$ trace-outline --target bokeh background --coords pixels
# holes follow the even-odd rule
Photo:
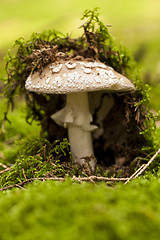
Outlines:
[[[144,82],[152,85],[151,98],[151,108],[152,108],[158,111],[160,108],[159,98],[160,90],[160,16],[159,12],[160,8],[160,0],[79,0],[75,1],[71,0],[63,0],[59,1],[55,0],[0,0],[0,78],[5,77],[4,64],[4,57],[7,53],[8,49],[11,49],[14,41],[18,38],[23,36],[25,39],[29,38],[32,32],[40,32],[49,29],[55,29],[73,36],[74,37],[81,34],[81,30],[77,28],[83,23],[80,19],[85,9],[92,9],[99,6],[100,17],[104,23],[112,25],[110,28],[110,32],[116,41],[123,44],[125,46],[131,51],[141,68]]]
[[[85,9],[92,9],[99,6],[100,17],[104,23],[112,25],[110,28],[110,32],[116,41],[123,44],[125,46],[131,51],[137,61],[140,65],[144,82],[152,85],[151,98],[151,108],[152,108],[158,111],[160,108],[160,60],[160,0],[79,0],[75,1],[71,0],[4,0],[0,0],[0,78],[5,77],[4,64],[4,57],[7,53],[8,49],[11,49],[14,41],[18,38],[23,36],[27,40],[33,32],[40,32],[49,29],[55,29],[73,36],[74,37],[80,35],[81,31],[78,27],[83,23],[80,19]]]

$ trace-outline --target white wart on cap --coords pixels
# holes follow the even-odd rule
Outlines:
[[[70,61],[63,61],[59,63],[54,63],[47,65],[44,69],[42,74],[37,72],[29,76],[26,82],[25,86],[27,90],[35,92],[54,94],[64,94],[74,92],[86,92],[102,90],[120,92],[130,91],[135,89],[134,85],[125,77],[117,72],[112,68],[100,62],[96,61],[91,62],[83,61],[72,60]]]
[[[96,161],[94,155],[91,132],[98,127],[91,124],[92,120],[92,116],[89,109],[88,96],[87,92],[93,91],[104,90],[110,92],[122,92],[131,91],[135,89],[134,85],[127,78],[113,70],[114,69],[98,61],[80,61],[72,59],[73,60],[49,64],[44,68],[42,73],[36,72],[30,75],[26,81],[25,88],[30,91],[39,93],[58,94],[67,94],[67,102],[65,107],[51,116],[51,117],[57,124],[68,128],[68,135],[74,164],[80,166],[86,172],[90,174],[95,171]]]

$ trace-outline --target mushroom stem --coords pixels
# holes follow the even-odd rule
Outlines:
[[[91,172],[89,173],[94,172],[96,162],[94,156],[92,143],[91,138],[91,133],[74,126],[70,125],[68,128],[68,134],[70,145],[71,152],[73,156],[73,163],[76,165],[83,167],[83,169],[88,171]]]
[[[96,162],[93,151],[92,139],[91,135],[91,131],[98,127],[95,126],[90,124],[92,120],[92,116],[89,110],[88,95],[85,91],[81,93],[71,93],[67,95],[67,102],[66,106],[67,110],[67,113],[71,114],[72,118],[72,121],[69,117],[68,121],[66,117],[66,119],[65,125],[66,124],[68,128],[68,134],[70,145],[71,151],[73,155],[73,160],[74,164],[79,165],[85,170],[87,170],[91,173],[92,172],[94,172],[95,168]]]

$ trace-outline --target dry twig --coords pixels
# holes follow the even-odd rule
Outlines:
[[[94,184],[94,181],[101,181],[110,182],[121,181],[125,181],[129,178],[116,178],[100,177],[95,176],[85,177],[75,177],[75,176],[70,180],[77,181],[80,183],[82,183],[84,181],[93,182]],[[42,177],[38,178],[34,178],[26,179],[26,180],[21,182],[17,184],[15,184],[8,186],[5,187],[0,189],[0,191],[1,191],[13,188],[13,187],[24,188],[21,186],[23,186],[28,183],[31,182],[35,181],[36,180],[44,181],[48,180],[59,181],[65,181],[66,179],[67,178],[59,177]]]
[[[117,178],[111,177],[113,178],[103,177],[94,176],[84,177],[77,177],[73,176],[71,179],[72,181],[76,181],[80,183],[85,182],[83,181],[95,183],[94,181],[114,182],[119,181],[125,181],[124,185],[125,184],[126,184],[133,179],[137,178],[137,177],[143,173],[146,169],[154,160],[158,155],[160,152],[160,148],[149,161],[147,164],[143,164],[130,178]],[[24,168],[23,170],[23,174],[26,180],[19,183],[8,186],[5,187],[0,189],[0,191],[1,191],[13,188],[13,187],[17,187],[23,189],[25,189],[22,187],[26,184],[35,180],[45,181],[47,180],[60,181],[64,181],[67,179],[64,177],[47,177],[33,178],[27,179],[24,172]],[[4,165],[5,170],[1,171],[0,174],[1,174],[10,170],[10,168],[6,168],[8,167]]]
[[[131,177],[123,184],[126,184],[131,180],[136,178],[141,175],[152,162],[153,162],[160,152],[160,147],[159,149],[154,155],[148,162],[147,164],[143,164]]]
[[[75,176],[72,178],[70,179],[73,180],[80,182],[79,181],[83,182],[81,181],[106,181],[104,182],[110,181],[114,181],[112,182],[119,181],[125,181],[129,179],[127,178],[113,178],[103,177],[93,176],[87,177],[83,177],[79,178],[81,177],[75,177]]]
[[[139,167],[137,171],[132,174],[124,184],[126,184],[133,179],[134,179],[134,178],[136,175],[136,173],[137,175],[146,164],[142,164],[144,165],[141,165],[141,167]]]
[[[24,168],[22,168],[23,175],[25,179],[26,181],[27,179],[27,178],[25,174]]]
[[[0,170],[0,174],[2,174],[10,170],[10,168],[7,168],[1,171]]]
[[[5,165],[6,164],[0,163],[0,166],[6,169],[9,167]]]

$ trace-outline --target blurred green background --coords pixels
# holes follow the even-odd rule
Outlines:
[[[132,53],[142,69],[142,75],[145,82],[149,83],[153,86],[151,94],[151,107],[156,110],[160,110],[160,103],[158,102],[160,91],[160,13],[159,15],[160,4],[160,0],[80,0],[75,1],[71,0],[63,0],[59,1],[53,0],[0,0],[0,74],[0,78],[4,77],[5,73],[4,68],[4,57],[7,53],[8,49],[12,48],[13,41],[22,36],[26,39],[29,38],[32,32],[40,32],[43,30],[51,29],[53,28],[62,32],[70,34],[74,37],[81,34],[81,30],[77,28],[83,23],[80,19],[85,9],[92,9],[99,6],[100,17],[104,23],[112,25],[110,32],[117,42],[121,43],[129,49]]]

